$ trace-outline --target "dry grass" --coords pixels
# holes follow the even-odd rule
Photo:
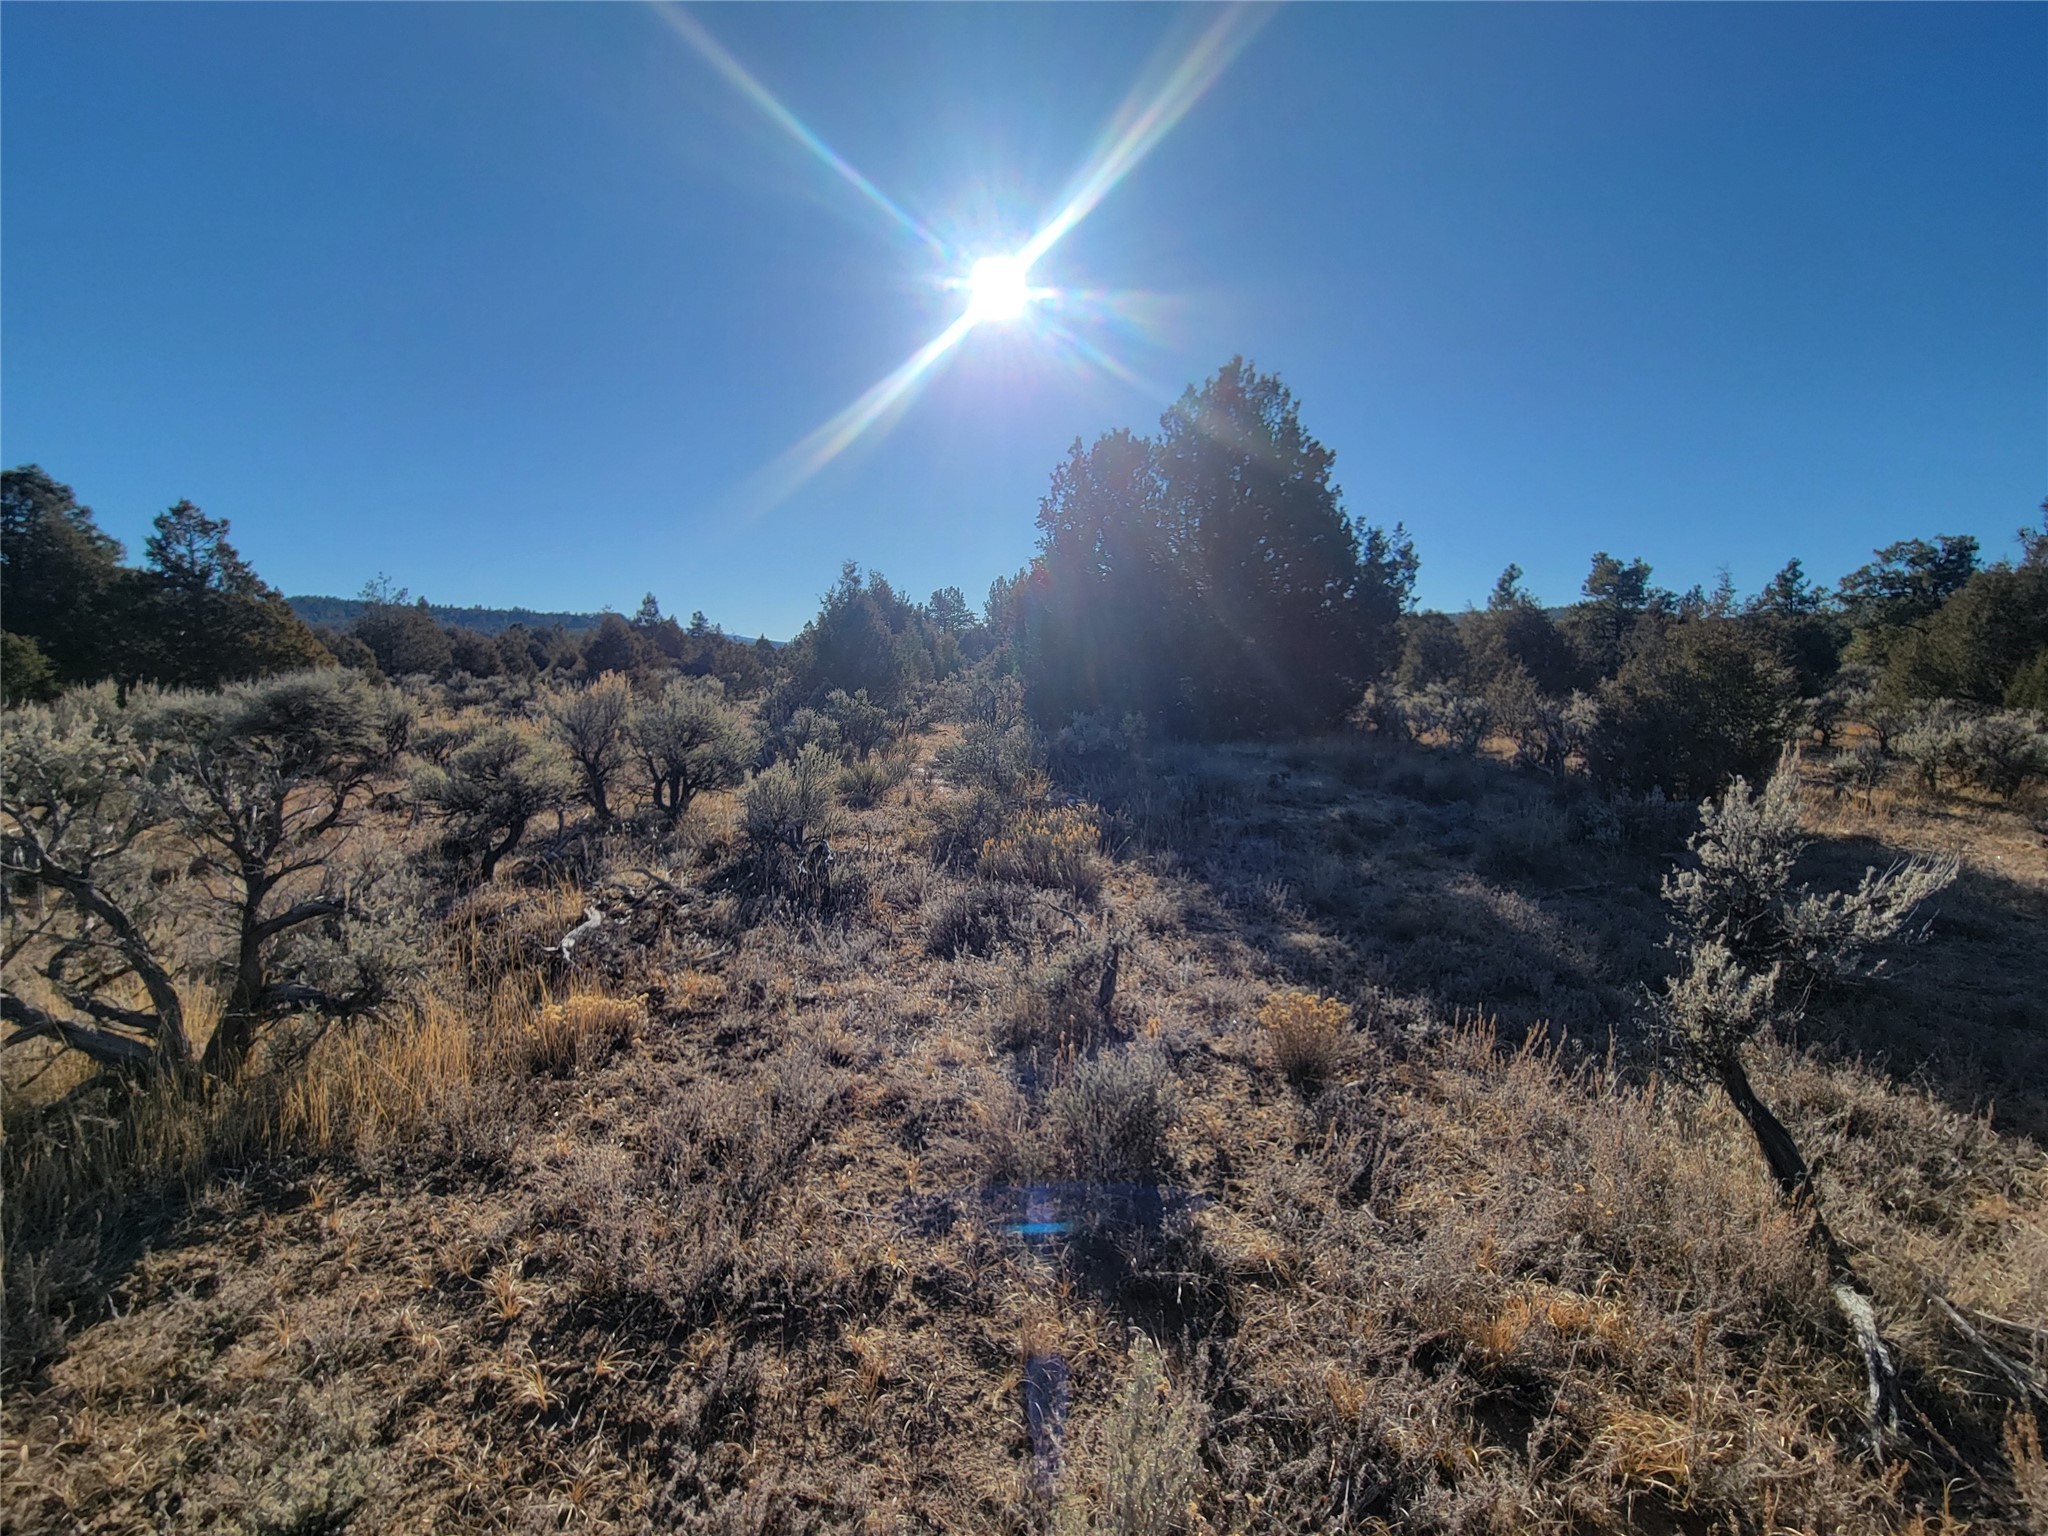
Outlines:
[[[1092,905],[1100,894],[1103,878],[1102,860],[1098,851],[1099,833],[1092,807],[1057,806],[1023,811],[1000,835],[982,842],[978,863],[983,873],[996,880],[1017,882],[1069,893]]]
[[[2032,893],[2048,876],[1999,811],[1960,826],[1985,874],[1928,949],[1871,993],[1823,1001],[1810,1041],[1764,1042],[1751,1074],[1819,1167],[1820,1199],[1878,1299],[1924,1429],[1876,1462],[1859,1447],[1863,1385],[1799,1216],[1778,1201],[1742,1122],[1717,1099],[1660,1075],[1631,1001],[1665,962],[1655,881],[1682,835],[1658,811],[1608,817],[1499,769],[1342,743],[1169,752],[1139,781],[1091,785],[1110,844],[1090,911],[1012,865],[965,879],[930,858],[932,821],[971,792],[919,786],[850,812],[832,899],[744,906],[719,886],[732,861],[730,796],[655,849],[569,827],[448,914],[448,965],[406,1014],[320,1043],[295,1081],[199,1103],[138,1103],[108,1125],[8,1124],[9,1371],[0,1493],[12,1529],[903,1531],[2027,1531],[2043,1517],[2039,1422],[1929,1297],[1944,1296],[2019,1365],[2039,1368],[2041,1341],[2009,1325],[2048,1317],[2048,1167],[2009,1096],[1991,1116],[1972,1097],[2001,1000],[2048,994]],[[567,968],[544,954],[604,881],[654,863],[687,897]],[[1817,870],[1938,833],[1902,813],[1822,829]],[[1923,1000],[1947,1051],[1873,1059],[1914,1039],[1885,1016],[1898,998]]]
[[[1348,1052],[1352,1010],[1340,1000],[1290,989],[1274,995],[1260,1008],[1259,1021],[1266,1031],[1275,1068],[1297,1086],[1310,1087],[1323,1083],[1340,1069]]]

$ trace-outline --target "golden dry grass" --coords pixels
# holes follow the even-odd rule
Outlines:
[[[972,885],[920,851],[936,790],[924,774],[852,817],[826,898],[752,903],[721,886],[732,850],[729,796],[705,804],[675,844],[607,853],[574,825],[449,913],[446,967],[401,1016],[321,1042],[296,1080],[203,1104],[137,1104],[117,1134],[10,1146],[8,1203],[70,1246],[8,1247],[11,1318],[25,1295],[61,1328],[6,1394],[0,1499],[18,1530],[925,1530],[2025,1531],[2042,1516],[2039,1426],[1929,1298],[2014,1323],[2048,1317],[2048,1168],[2035,1142],[1970,1101],[1973,1068],[1938,1055],[1887,1067],[1842,1044],[1872,994],[1846,999],[1815,1039],[1760,1045],[1752,1076],[1818,1164],[1820,1198],[1878,1299],[1916,1404],[1958,1459],[1917,1429],[1879,1462],[1858,1445],[1863,1383],[1797,1214],[1779,1201],[1736,1114],[1663,1071],[1632,1023],[1631,994],[1662,963],[1654,881],[1670,842],[1610,845],[1577,808],[1490,767],[1383,756],[1343,744],[1163,754],[1141,803],[1097,785],[1123,856],[1103,862],[1096,911],[1019,900],[985,946],[934,953],[933,922]],[[1175,1103],[1136,1177],[1074,1185],[1061,1088],[1083,1062],[1137,1051],[1163,1062]],[[1934,998],[1931,980],[1996,956],[2008,990],[2048,982],[2026,945],[2034,867],[1971,892],[1966,920],[1874,995]],[[544,955],[610,877],[652,860],[688,894],[639,940],[564,968]],[[1055,1378],[1065,1401],[1059,1476],[1040,1484],[1025,1403]],[[94,1208],[126,1248],[68,1220],[62,1202],[96,1178],[155,1199]],[[1816,821],[1846,864],[1897,829]],[[1956,1042],[1987,1028],[1976,991],[1932,1018]],[[2025,854],[2003,813],[1987,812],[1979,849]],[[1035,874],[984,860],[979,879],[1028,896]],[[2025,1364],[2026,1335],[1988,1322],[1983,1331]],[[1061,1231],[1020,1232],[1042,1210]]]

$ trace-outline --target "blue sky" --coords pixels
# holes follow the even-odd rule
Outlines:
[[[1414,532],[1427,605],[1478,602],[1509,559],[1547,601],[1572,597],[1594,548],[1648,558],[1664,584],[1710,583],[1722,563],[1750,591],[1793,554],[1830,580],[1893,538],[1970,531],[2001,555],[2048,488],[2048,7],[2024,6],[1295,7],[1272,14],[1179,122],[1032,271],[1035,283],[1113,295],[1060,320],[1119,365],[1120,378],[1048,334],[1049,309],[970,331],[896,418],[770,504],[768,467],[956,318],[960,261],[1021,244],[1053,213],[1137,84],[1181,56],[1218,14],[1157,7],[703,7],[691,13],[770,93],[954,253],[945,262],[774,124],[649,6],[46,6],[11,3],[0,10],[0,453],[68,479],[137,557],[150,516],[182,495],[231,520],[240,549],[285,591],[351,594],[377,571],[440,602],[631,610],[644,590],[745,633],[792,633],[849,555],[919,594],[945,583],[980,593],[1027,558],[1048,473],[1074,436],[1152,424],[1177,391],[1239,351],[1295,388],[1308,428],[1334,449],[1349,510]]]

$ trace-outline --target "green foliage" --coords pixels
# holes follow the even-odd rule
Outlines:
[[[2048,565],[1997,566],[1976,573],[1937,609],[1889,635],[1881,692],[1891,703],[1946,698],[1994,707],[2007,702],[2023,672],[2048,650]]]
[[[1527,686],[1544,695],[1559,695],[1571,689],[1577,672],[1570,644],[1554,620],[1521,585],[1521,568],[1510,564],[1498,580],[1484,610],[1466,617],[1462,629],[1472,680],[1486,690],[1498,686],[1519,672],[1526,680]]]
[[[2048,778],[2048,731],[2039,715],[2028,711],[2004,711],[1973,718],[1963,730],[1959,756],[1962,775],[1970,782],[2010,802],[2028,785]]]
[[[1039,514],[1041,554],[1017,594],[1017,644],[1033,713],[1042,724],[1062,723],[1077,712],[1142,713],[1177,734],[1215,737],[1322,728],[1338,723],[1366,685],[1390,669],[1398,653],[1397,621],[1412,589],[1417,563],[1407,535],[1358,524],[1345,515],[1330,476],[1335,456],[1304,431],[1291,393],[1239,357],[1165,413],[1156,440],[1113,432],[1085,451],[1078,441],[1055,473]]]
[[[227,539],[228,521],[210,518],[189,501],[181,501],[157,517],[145,550],[149,569],[135,581],[126,674],[170,686],[199,688],[306,667],[331,664],[331,660],[279,594],[260,580]]]
[[[933,765],[950,781],[968,789],[985,791],[1008,803],[1021,795],[1040,758],[1038,744],[1029,726],[1020,721],[1002,727],[979,719],[965,726],[958,740],[938,750]]]
[[[27,702],[49,702],[62,690],[56,670],[34,639],[11,632],[0,633],[0,702],[11,705]]]
[[[1651,567],[1639,558],[1625,564],[1605,551],[1596,552],[1581,591],[1587,600],[1570,612],[1571,636],[1588,676],[1601,679],[1614,677],[1622,666],[1628,644],[1641,620],[1662,596],[1650,587]]]
[[[0,473],[0,609],[9,633],[34,641],[57,684],[66,685],[111,675],[116,667],[118,631],[128,599],[128,573],[121,568],[122,546],[98,528],[91,509],[78,504],[71,488],[55,481],[38,466],[29,465]]]
[[[882,797],[907,777],[911,765],[908,757],[897,752],[858,759],[843,770],[839,782],[840,792],[846,804],[859,808],[869,808],[879,803]]]
[[[1589,766],[1598,782],[1639,793],[1654,787],[1683,798],[1703,797],[1736,775],[1762,776],[1776,759],[1795,722],[1795,681],[1763,644],[1736,621],[1708,618],[1675,624],[1655,640],[1637,644],[1618,674],[1600,687],[1598,698],[1602,725],[1588,744]]]
[[[1457,624],[1447,615],[1432,611],[1404,614],[1399,623],[1401,654],[1392,678],[1398,687],[1417,690],[1432,684],[1461,684],[1465,681],[1470,658]]]
[[[1877,559],[1842,578],[1837,597],[1854,634],[1850,651],[1856,658],[1883,665],[1900,633],[1935,614],[1950,597],[1963,588],[1976,570],[1979,556],[1978,540],[1971,536],[1942,535],[1932,543],[1917,539],[1899,541],[1875,551]]]
[[[417,675],[439,676],[451,668],[453,657],[449,639],[427,610],[424,598],[417,605],[407,604],[401,591],[394,601],[373,603],[354,620],[352,635],[371,652],[378,670],[393,678]]]

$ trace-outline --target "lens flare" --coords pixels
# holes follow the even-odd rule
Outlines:
[[[892,423],[971,331],[983,323],[1015,322],[1041,302],[1050,309],[1103,310],[1102,295],[1030,284],[1031,269],[1160,143],[1243,50],[1272,14],[1272,6],[1237,3],[1221,8],[1183,55],[1161,54],[1117,111],[1093,156],[1072,179],[1059,211],[1020,248],[1011,254],[982,257],[963,274],[951,249],[822,141],[730,55],[688,12],[667,0],[657,0],[656,13],[708,63],[784,131],[903,229],[932,250],[952,275],[937,279],[938,287],[966,291],[966,308],[944,330],[876,384],[777,458],[755,481],[748,500],[756,517],[788,497],[865,435]],[[1049,316],[1034,317],[1035,334],[1133,386],[1150,386],[1101,347]]]
[[[893,420],[929,379],[934,369],[972,329],[977,320],[971,308],[890,374],[859,396],[855,401],[782,454],[761,476],[750,499],[756,516],[779,504],[885,418]]]
[[[1142,82],[1115,115],[1097,155],[1075,178],[1064,205],[1017,255],[1027,269],[1086,217],[1102,199],[1159,144],[1248,44],[1272,14],[1269,7],[1238,4],[1224,7],[1185,54],[1164,71],[1163,79],[1148,96]]]
[[[951,255],[945,243],[891,199],[821,139],[733,57],[688,11],[672,3],[657,3],[655,13],[707,63],[781,129],[902,228],[943,258]]]

